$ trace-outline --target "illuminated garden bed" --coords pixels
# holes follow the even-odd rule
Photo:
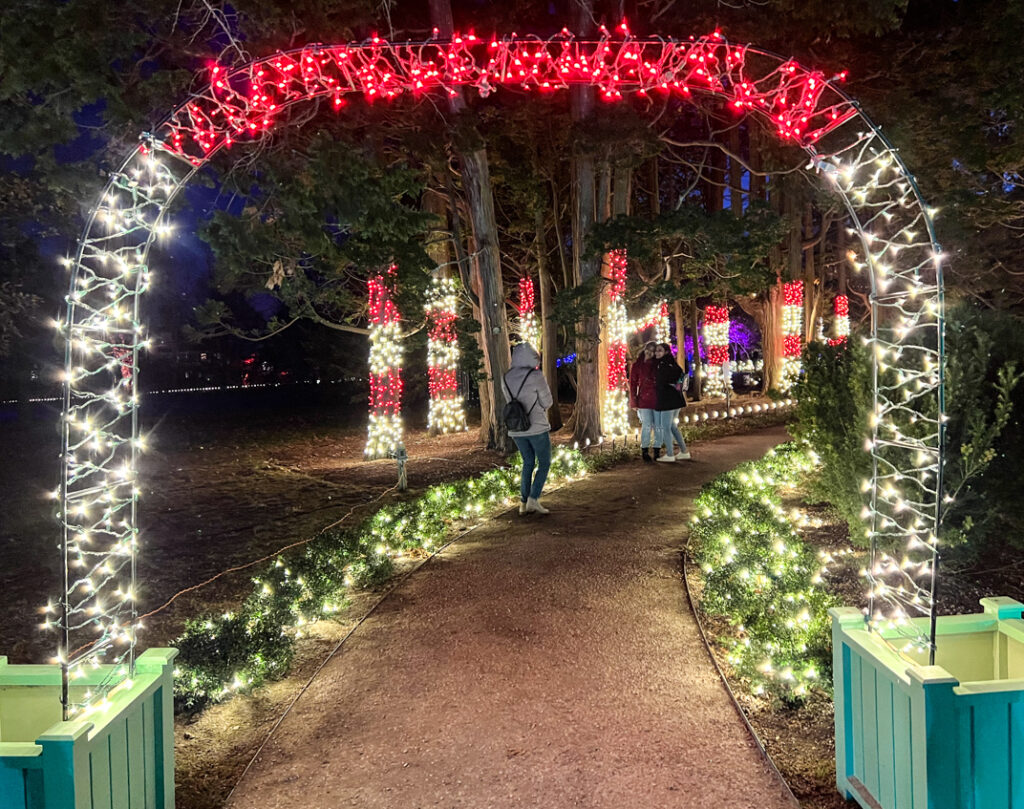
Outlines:
[[[927,665],[927,653],[899,655],[884,640],[898,643],[896,634],[867,632],[862,612],[852,608],[832,609],[833,641],[837,787],[846,798],[855,800],[866,809],[926,809],[997,809],[1024,806],[1024,779],[1015,774],[1014,752],[1024,747],[1024,605],[1011,598],[982,598],[983,613],[938,617],[936,631],[936,665]],[[907,662],[920,656],[921,663]]]
[[[104,702],[96,703],[79,718],[62,721],[61,674],[59,665],[10,665],[0,656],[0,808],[5,809],[79,809],[83,807],[118,807],[122,809],[172,809],[174,802],[173,699],[172,695],[173,649],[150,649],[137,658],[134,678],[118,686]],[[71,688],[71,701],[83,702],[83,693],[94,684],[92,675],[79,681]],[[108,673],[103,666],[94,670],[95,682],[102,682]]]

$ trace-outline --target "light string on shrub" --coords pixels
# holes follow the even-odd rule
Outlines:
[[[833,336],[828,341],[830,345],[846,344],[850,332],[849,313],[849,298],[844,294],[837,294],[833,301]]]
[[[66,346],[63,413],[62,478],[58,494],[65,582],[49,623],[59,626],[63,708],[69,713],[68,685],[76,666],[115,661],[113,680],[131,674],[134,638],[130,630],[131,599],[116,596],[135,592],[134,563],[125,562],[125,542],[135,555],[141,543],[136,530],[136,456],[142,445],[135,411],[138,355],[146,340],[136,297],[148,285],[148,249],[169,228],[163,217],[185,183],[221,149],[260,139],[281,121],[291,105],[325,97],[340,111],[353,92],[370,101],[473,86],[482,97],[502,87],[541,94],[575,85],[592,85],[609,102],[627,95],[678,95],[695,101],[703,92],[761,119],[780,140],[803,148],[811,158],[809,166],[827,178],[845,202],[873,282],[872,309],[893,314],[873,317],[875,361],[897,375],[899,390],[876,393],[872,488],[873,540],[880,546],[915,540],[933,548],[940,506],[943,423],[941,252],[935,240],[931,216],[895,150],[836,84],[844,74],[830,76],[752,47],[731,45],[718,33],[682,41],[660,38],[634,39],[624,24],[595,42],[575,41],[567,31],[549,39],[488,39],[463,34],[446,41],[394,44],[375,37],[361,44],[309,45],[234,67],[214,65],[196,92],[151,133],[145,133],[120,166],[110,172],[99,202],[90,209],[73,261],[66,315],[60,324]],[[92,567],[117,571],[114,577],[91,578],[98,591],[85,593],[69,569],[79,536],[93,525],[93,514],[110,534],[105,547],[109,559]],[[871,626],[905,619],[894,606],[881,612],[872,606]],[[87,625],[80,621],[79,607],[98,611]],[[125,380],[119,370],[129,355],[134,372]],[[872,604],[885,594],[872,584]],[[933,476],[921,485],[922,472]]]
[[[802,336],[804,315],[803,280],[793,280],[782,284],[783,300],[781,310],[781,326],[783,342],[783,351],[779,387],[782,392],[788,392],[796,381],[801,371],[801,356],[803,344]]]
[[[253,579],[254,590],[237,611],[188,621],[185,633],[175,644],[179,649],[175,683],[175,699],[178,710],[195,710],[284,674],[292,658],[296,639],[309,631],[309,626],[342,610],[352,589],[379,584],[390,576],[396,559],[432,551],[454,532],[494,512],[517,503],[522,460],[516,455],[511,465],[486,472],[476,478],[432,486],[416,499],[384,506],[354,530],[324,532],[297,557],[287,560],[279,558],[261,575]],[[580,451],[560,445],[554,449],[548,481],[555,484],[578,480],[586,474],[589,461]]]
[[[727,306],[708,305],[704,311],[703,330],[708,362],[705,368],[705,377],[702,391],[705,396],[712,398],[724,397],[731,389],[731,378],[726,381],[724,367],[729,360],[729,338],[730,320]]]
[[[370,383],[368,436],[364,453],[367,458],[374,459],[395,456],[403,445],[403,428],[401,414],[403,383],[401,373],[403,352],[399,312],[393,302],[391,286],[394,282],[397,269],[393,264],[387,272],[370,279],[368,284],[369,296],[370,345],[369,362]]]
[[[696,500],[688,551],[705,579],[701,604],[705,612],[727,618],[735,634],[728,642],[728,662],[756,694],[768,693],[788,700],[804,698],[812,688],[828,688],[827,679],[822,677],[830,663],[830,623],[827,611],[836,601],[819,585],[833,555],[825,553],[816,554],[802,542],[798,529],[809,522],[805,515],[788,513],[782,508],[780,491],[791,488],[816,465],[814,454],[791,443],[769,451],[762,460],[745,463],[705,485]]]
[[[541,345],[540,334],[540,325],[537,319],[534,282],[531,278],[524,276],[519,279],[517,311],[518,317],[517,329],[520,341],[528,344],[539,353]]]
[[[629,322],[623,297],[625,291],[628,265],[626,250],[615,250],[608,253],[609,285],[609,300],[607,314],[607,378],[602,419],[602,432],[611,436],[627,435],[629,431],[629,410],[627,360],[627,343],[629,335]]]
[[[458,394],[457,374],[460,357],[460,353],[455,325],[458,305],[458,284],[454,279],[434,277],[425,307],[429,326],[427,354],[429,403],[428,428],[430,432],[443,434],[467,430],[463,399]]]

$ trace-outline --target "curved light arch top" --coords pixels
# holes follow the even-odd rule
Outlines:
[[[579,85],[594,86],[609,103],[628,95],[714,95],[740,114],[758,116],[779,139],[804,149],[811,158],[808,168],[823,174],[846,203],[871,276],[876,372],[872,539],[925,551],[924,561],[910,568],[894,562],[880,550],[871,565],[873,626],[892,625],[920,646],[930,642],[903,620],[916,605],[932,611],[943,435],[941,267],[930,216],[896,151],[836,83],[843,75],[831,76],[755,48],[730,44],[718,33],[683,41],[633,38],[624,27],[593,42],[576,41],[565,32],[551,39],[454,37],[451,41],[393,44],[377,38],[359,44],[315,45],[275,54],[238,67],[213,66],[203,87],[141,141],[111,178],[86,223],[72,267],[65,332],[63,476],[59,493],[65,567],[64,593],[50,623],[61,632],[59,656],[65,671],[64,703],[71,714],[74,703],[67,686],[84,666],[112,661],[110,684],[131,672],[134,654],[137,475],[139,449],[137,374],[139,349],[146,346],[138,299],[150,283],[148,260],[150,245],[169,230],[164,218],[171,202],[195,172],[221,150],[258,140],[280,123],[291,104],[326,98],[338,109],[352,93],[372,101],[473,88],[483,97],[502,87],[544,93]],[[895,370],[880,376],[886,362]]]

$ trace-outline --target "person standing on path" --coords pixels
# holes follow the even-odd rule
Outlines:
[[[656,443],[658,447],[665,446],[665,454],[656,459],[660,462],[673,462],[677,460],[687,460],[691,458],[678,426],[678,416],[680,409],[687,405],[682,392],[682,382],[683,372],[673,356],[669,344],[660,342],[655,349],[655,363],[656,401],[655,413]],[[673,438],[679,447],[679,452],[674,455],[673,448]]]
[[[656,343],[652,341],[646,343],[630,369],[629,382],[629,407],[635,409],[641,424],[640,444],[643,462],[651,463],[657,456],[658,449],[654,447],[654,457],[651,456],[652,441],[656,432],[654,423],[657,400],[656,396],[655,355]]]
[[[523,431],[511,431],[507,433],[514,441],[523,459],[520,514],[533,513],[548,514],[549,510],[540,504],[540,496],[550,468],[551,458],[550,424],[547,417],[547,410],[553,403],[552,393],[543,375],[538,369],[540,358],[535,349],[526,342],[513,347],[510,369],[502,381],[506,401],[518,400],[526,411],[529,419],[529,428]]]

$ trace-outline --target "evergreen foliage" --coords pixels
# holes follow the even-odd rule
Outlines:
[[[813,447],[821,462],[816,472],[808,478],[809,491],[813,496],[833,504],[850,529],[851,541],[862,546],[867,540],[867,526],[862,513],[867,501],[861,483],[871,477],[871,457],[865,449],[865,441],[870,437],[869,418],[872,406],[872,383],[870,358],[861,341],[851,336],[846,342],[833,345],[818,343],[808,344],[803,355],[804,372],[794,387],[793,395],[797,399],[796,419],[790,430],[795,437]]]
[[[815,464],[814,454],[792,443],[769,451],[762,460],[745,463],[704,485],[696,501],[689,550],[703,573],[702,610],[726,618],[736,634],[728,641],[730,663],[756,694],[766,692],[787,701],[798,701],[812,688],[827,688],[831,666],[830,624],[827,610],[837,602],[818,585],[822,566],[813,550],[806,546],[782,508],[780,491],[791,488],[804,476],[811,474]]]

